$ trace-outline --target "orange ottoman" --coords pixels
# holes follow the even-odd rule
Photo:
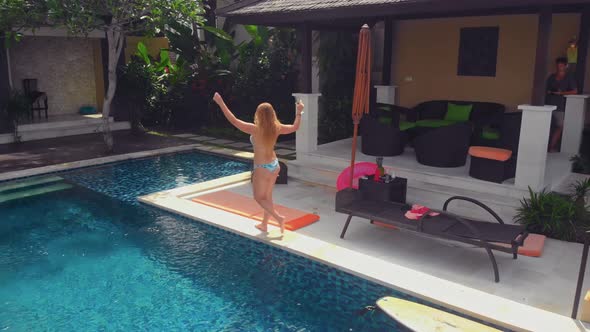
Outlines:
[[[471,146],[469,149],[469,154],[471,157],[471,161],[469,173],[470,176],[479,179],[492,182],[501,183],[507,179],[514,177],[515,169],[515,161],[512,157],[512,150],[491,147],[477,146]]]

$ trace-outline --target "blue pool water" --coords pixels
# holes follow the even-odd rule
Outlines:
[[[80,185],[126,202],[137,203],[138,196],[214,179],[250,170],[250,165],[244,162],[234,160],[211,154],[193,153],[179,153],[109,165],[64,173],[62,176]]]
[[[402,331],[379,313],[359,314],[359,310],[386,295],[404,296],[389,289],[264,244],[249,240],[225,231],[136,203],[135,196],[248,170],[247,164],[204,154],[186,153],[124,163],[60,174],[73,188],[0,203],[0,331],[319,331]]]

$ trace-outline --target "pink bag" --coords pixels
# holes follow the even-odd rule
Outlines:
[[[417,220],[421,218],[424,214],[428,214],[428,216],[437,216],[441,213],[433,212],[429,212],[430,210],[429,208],[421,205],[415,204],[413,204],[411,210],[409,210],[405,213],[405,217],[411,220]]]

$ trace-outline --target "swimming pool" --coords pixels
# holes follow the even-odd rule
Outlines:
[[[247,163],[197,153],[186,153],[79,170],[52,176],[45,182],[29,178],[37,195],[0,202],[0,330],[19,331],[53,330],[58,331],[109,331],[116,330],[189,331],[400,331],[398,327],[379,314],[360,315],[359,311],[386,295],[406,297],[392,290],[270,246],[206,225],[135,203],[135,196],[248,170]],[[24,190],[14,186],[4,195]],[[38,190],[50,186],[57,190]]]

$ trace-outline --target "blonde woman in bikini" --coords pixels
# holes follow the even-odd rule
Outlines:
[[[252,177],[253,193],[254,198],[259,205],[264,209],[264,217],[262,222],[256,227],[263,232],[267,232],[268,221],[270,217],[274,218],[280,225],[281,233],[284,233],[284,217],[278,214],[274,207],[272,195],[274,186],[280,169],[279,163],[276,155],[274,149],[278,136],[292,133],[298,130],[304,107],[303,103],[299,100],[296,104],[296,115],[293,125],[285,125],[280,123],[271,104],[267,103],[260,104],[257,108],[254,117],[254,123],[250,123],[237,119],[224,102],[222,97],[216,92],[213,99],[218,105],[229,122],[238,129],[243,132],[250,135],[250,140],[254,148],[254,168]]]

